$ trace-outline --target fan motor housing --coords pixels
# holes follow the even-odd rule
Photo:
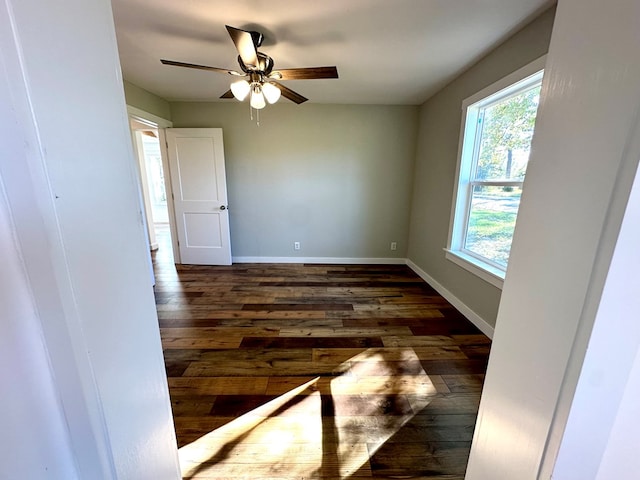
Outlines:
[[[257,71],[265,75],[269,75],[273,68],[274,64],[273,59],[269,56],[261,52],[257,52],[258,63],[258,67],[254,69],[250,69],[245,65],[240,56],[238,56],[238,62],[243,72],[247,73],[247,74],[252,72]]]

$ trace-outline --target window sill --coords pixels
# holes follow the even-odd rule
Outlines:
[[[498,288],[502,290],[505,275],[504,271],[487,264],[476,258],[459,251],[450,250],[445,248],[445,257],[449,260]]]

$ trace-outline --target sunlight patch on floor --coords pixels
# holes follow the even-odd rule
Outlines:
[[[293,479],[371,477],[369,458],[418,412],[410,404],[408,397],[419,398],[421,406],[425,406],[433,396],[443,392],[439,377],[431,378],[422,370],[399,375],[397,358],[391,363],[380,349],[367,349],[356,354],[343,363],[346,372],[337,377],[317,377],[284,392],[276,398],[216,429],[178,450],[183,479]],[[410,347],[399,354],[403,361],[418,359]],[[286,380],[280,387],[291,387]],[[375,375],[370,371],[376,367]],[[388,409],[389,413],[380,415]]]

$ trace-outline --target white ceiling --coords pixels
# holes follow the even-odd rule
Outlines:
[[[337,65],[340,79],[286,81],[285,84],[316,103],[359,104],[421,104],[431,95],[554,2],[550,0],[162,0],[112,0],[123,78],[168,100],[219,101],[218,97],[228,89],[231,77],[225,74],[161,65],[160,58],[238,70],[236,50],[225,29],[226,24],[243,29],[261,31],[266,38],[260,50],[274,58],[275,69]]]

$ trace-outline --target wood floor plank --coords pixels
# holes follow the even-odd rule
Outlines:
[[[459,345],[484,346],[488,348],[491,344],[491,340],[483,334],[477,334],[457,335],[455,334],[450,337]]]
[[[206,396],[198,396],[190,397],[186,396],[182,397],[176,397],[172,402],[172,410],[174,417],[189,416],[196,416],[196,418],[206,417],[210,416],[212,410],[217,396]]]
[[[359,319],[402,318],[444,318],[439,309],[432,309],[415,306],[404,306],[404,308],[376,308],[376,306],[367,306],[367,308],[358,308],[362,305],[354,305],[354,312],[348,312],[334,311],[326,312],[327,318]],[[417,335],[424,335],[441,334],[440,332],[428,333],[427,327],[420,327],[425,329],[423,333],[412,332]],[[459,333],[474,333],[478,331],[474,328],[472,331],[463,330]],[[441,331],[446,331],[446,329],[441,329]]]
[[[169,388],[172,395],[178,396],[185,395],[214,395],[237,394],[265,394],[269,381],[269,377],[252,377],[251,379],[231,377],[213,377],[199,378],[177,377],[168,379]]]
[[[385,346],[389,348],[408,347],[423,347],[445,345],[458,345],[451,336],[434,334],[435,335],[415,336],[412,335],[408,336],[383,336],[382,341]]]
[[[452,392],[456,393],[477,392],[481,392],[484,380],[484,373],[480,374],[460,374],[454,375],[450,374],[442,375],[442,378]]]
[[[208,318],[184,318],[180,319],[172,318],[159,319],[160,328],[193,327],[246,327],[269,328],[312,328],[316,327],[323,328],[338,328],[343,326],[343,321],[339,319],[311,318],[292,318],[273,317],[269,318],[226,318],[222,319]]]
[[[395,326],[416,327],[428,325],[432,320],[429,318],[420,317],[408,318],[403,318],[399,317],[393,318],[380,317],[374,318],[369,317],[365,318],[346,318],[342,319],[342,322],[345,327],[376,327]],[[410,335],[414,335],[412,331]]]
[[[240,345],[241,348],[313,348],[317,347],[322,348],[359,348],[382,347],[383,343],[380,337],[244,337]]]
[[[275,361],[271,360],[266,362],[248,361],[243,362],[237,361],[213,363],[209,361],[190,362],[181,375],[185,377],[237,376],[242,377],[265,376],[289,376],[293,375],[310,376],[333,376],[342,375],[347,369],[347,367],[342,368],[338,366],[329,365],[325,363],[316,363],[305,361],[295,361],[289,360]]]
[[[163,312],[163,313],[176,311],[183,312],[203,312],[232,311],[241,310],[243,305],[241,304],[224,303],[220,304],[207,302],[207,303],[202,305],[186,303],[173,303],[157,304],[156,308],[158,312]]]
[[[168,328],[191,327],[214,327],[220,325],[221,320],[211,319],[204,319],[184,318],[180,319],[172,318],[159,318],[159,324],[160,328]]]
[[[162,339],[183,338],[211,338],[216,339],[225,336],[239,337],[250,336],[272,337],[280,335],[280,329],[271,327],[262,328],[256,327],[178,327],[174,328],[161,328],[160,331]]]
[[[449,392],[448,386],[439,375],[415,375],[356,377],[349,374],[336,377],[320,377],[314,387],[323,395],[375,395],[382,391],[390,395],[397,395],[409,393],[426,396]],[[308,381],[314,379],[310,377],[306,378],[280,376],[282,377],[270,377],[266,391],[266,395],[281,395],[300,385],[300,381]]]
[[[446,334],[450,335],[455,334],[477,334],[481,332],[476,327],[466,320],[458,319],[447,319],[442,316],[440,320],[429,325],[418,327],[410,327],[413,334],[417,336],[434,335],[441,335]],[[442,312],[439,309],[438,312]]]
[[[261,303],[251,303],[242,306],[242,310],[257,311],[266,311],[270,312],[275,311],[353,311],[353,305],[348,303],[273,303],[269,304]]]
[[[239,349],[230,351],[224,350],[202,350],[195,360],[207,362],[214,364],[219,364],[223,362],[254,362],[258,363],[267,362],[284,362],[288,361],[297,362],[311,362],[313,358],[313,354],[310,349],[298,348],[299,349],[288,348],[280,349],[275,348]]]
[[[449,359],[447,360],[422,360],[421,364],[426,374],[455,375],[465,375],[484,374],[486,371],[488,359],[476,360],[467,360]],[[482,381],[480,378],[480,385],[482,385]]]
[[[232,326],[243,327],[247,326],[269,328],[267,327],[280,328],[338,328],[342,327],[343,322],[339,319],[331,320],[324,318],[281,318],[275,317],[267,319],[260,318],[252,319],[227,319],[217,320],[217,326]]]
[[[356,362],[361,362],[370,361],[377,362],[381,361],[394,362],[406,360],[426,360],[449,359],[468,359],[458,346],[443,344],[433,344],[429,346],[396,348],[392,347],[372,348],[313,348],[313,361],[320,362],[336,363],[349,361]]]
[[[405,265],[239,264],[227,266],[172,265],[167,230],[156,234],[161,248],[153,255],[156,275],[155,295],[183,479],[283,480],[365,478],[408,478],[430,480],[462,480],[469,453],[491,341]]]
[[[411,393],[406,395],[416,415],[448,415],[469,414],[476,415],[479,407],[480,397],[479,391],[471,393],[459,393],[441,394],[430,396],[425,396]]]
[[[163,350],[192,348],[197,349],[209,348],[216,349],[232,349],[239,348],[244,337],[236,336],[238,337],[212,338],[162,338],[162,342]]]
[[[429,442],[424,444],[409,444],[387,443],[380,447],[371,457],[371,468],[374,475],[400,476],[417,473],[421,475],[440,475],[445,474],[464,475],[466,468],[466,459],[468,459],[471,442]],[[378,445],[372,444],[370,448],[375,449]]]
[[[158,311],[158,315],[159,319],[190,319],[194,318],[209,319],[272,319],[285,318],[308,319],[319,319],[326,318],[327,312],[323,311],[287,311],[265,312],[260,312],[237,310],[238,311],[222,310],[215,310],[198,309],[196,310],[184,310]]]
[[[389,326],[387,327],[326,327],[304,328],[290,328],[292,327],[280,328],[279,337],[376,337],[388,335],[411,335],[410,327],[398,326]]]

